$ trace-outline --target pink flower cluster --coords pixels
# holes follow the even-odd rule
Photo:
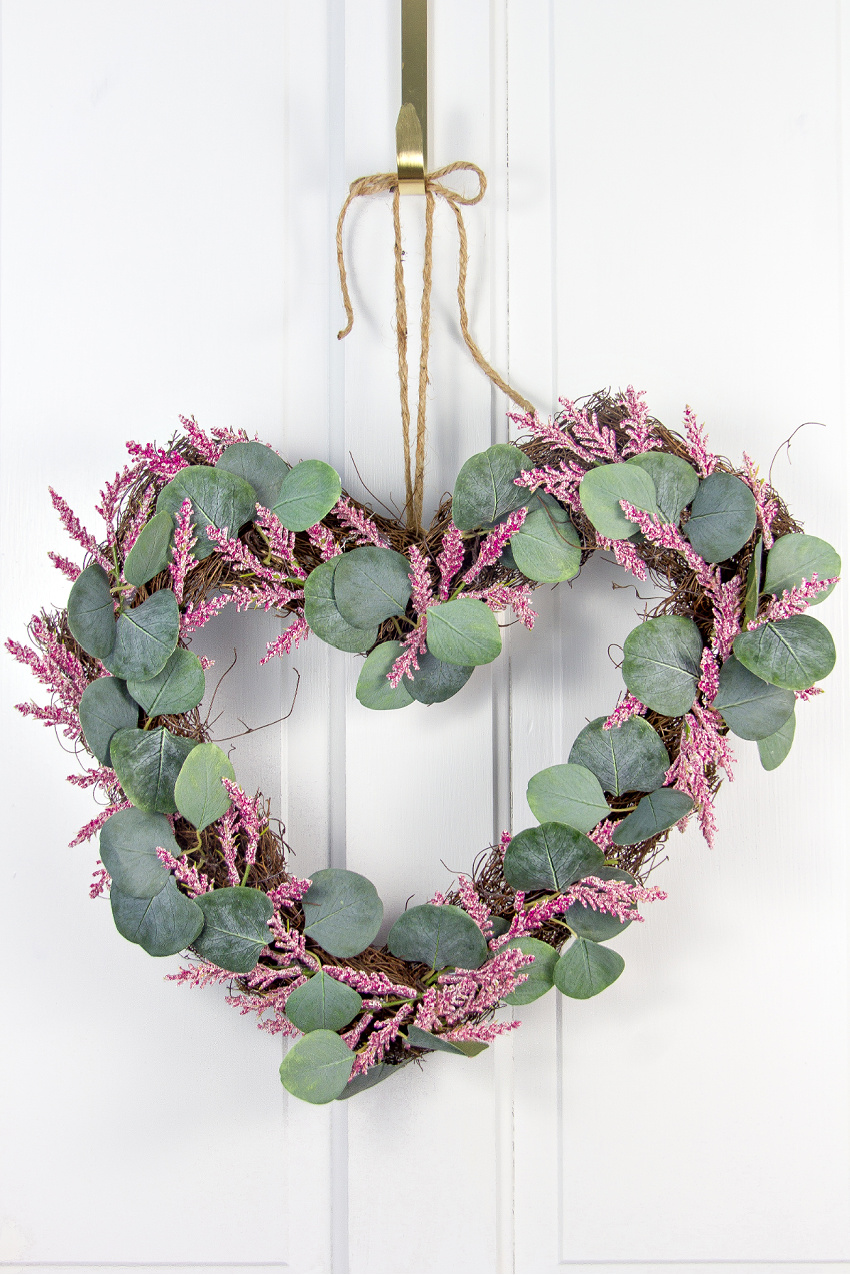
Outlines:
[[[537,614],[530,605],[531,587],[524,584],[513,586],[496,584],[485,590],[468,592],[463,596],[483,600],[495,614],[510,606],[516,616],[527,629],[532,630]]]
[[[234,810],[238,813],[239,830],[244,838],[242,852],[245,864],[254,864],[260,836],[267,826],[265,814],[262,810],[259,798],[249,798],[238,784],[224,777],[221,782],[233,804],[227,814]],[[234,831],[232,824],[229,830],[232,836]]]
[[[51,500],[69,537],[78,543],[92,559],[107,570],[111,567],[109,561],[100,548],[96,540],[81,524],[65,500],[56,493],[53,488],[49,486]]]
[[[162,847],[157,847],[156,854],[160,861],[175,877],[177,881],[184,885],[190,898],[208,893],[212,888],[209,878],[199,871],[187,855],[177,858],[166,849]]]
[[[366,1045],[357,1055],[351,1073],[351,1078],[364,1073],[383,1059],[393,1041],[400,1033],[402,1023],[412,1014],[412,1005],[406,1004],[401,1006],[393,1016],[371,1032]]]
[[[781,597],[774,598],[763,612],[746,626],[751,630],[755,629],[766,623],[802,614],[809,606],[812,599],[838,582],[839,577],[834,577],[819,581],[816,574],[810,579],[804,580],[800,585],[783,591]]]
[[[417,627],[409,632],[402,641],[403,650],[394,663],[387,676],[390,685],[395,689],[405,675],[412,681],[415,670],[419,670],[418,656],[426,654],[427,648],[426,636],[427,632],[427,616],[423,613]]]
[[[175,529],[171,560],[168,567],[172,582],[172,588],[178,604],[183,602],[183,592],[186,574],[197,563],[191,551],[198,539],[192,535],[193,527],[192,501],[188,498],[182,502]]]
[[[746,467],[746,472],[743,479],[751,489],[756,502],[758,523],[761,527],[765,550],[769,550],[774,542],[771,527],[778,511],[778,502],[768,497],[767,492],[768,486],[767,481],[758,478],[758,469],[745,451],[743,457]]]
[[[528,976],[520,974],[523,968],[533,962],[533,958],[524,954],[517,948],[507,948],[497,952],[477,970],[452,970],[439,975],[436,985],[430,988],[424,993],[416,1010],[414,1025],[426,1031],[439,1031],[459,1025],[463,1020],[491,1011]]]
[[[416,616],[422,616],[425,612],[434,602],[433,590],[427,562],[418,547],[414,545],[407,551],[411,566],[409,577],[412,586],[411,599]]]
[[[713,810],[713,798],[710,788],[709,771],[721,766],[729,780],[733,780],[734,755],[726,738],[719,733],[724,721],[718,712],[709,707],[702,707],[698,699],[683,720],[679,755],[666,774],[665,785],[672,785],[692,798],[697,809],[701,829],[708,846],[713,847],[716,825]]]
[[[690,456],[696,466],[701,477],[705,478],[714,472],[718,458],[712,453],[708,451],[704,425],[699,424],[692,409],[688,406],[684,413],[684,420]]]
[[[356,534],[355,545],[371,545],[382,548],[390,548],[389,543],[380,533],[374,520],[370,519],[363,510],[354,505],[347,497],[343,497],[332,510],[342,524],[352,529]]]
[[[541,488],[556,499],[564,506],[578,511],[581,507],[578,493],[578,487],[586,471],[574,461],[564,459],[557,468],[550,465],[537,467],[524,471],[515,481],[515,485],[527,488],[531,491]]]
[[[87,674],[78,658],[63,645],[42,616],[35,615],[30,622],[29,633],[39,651],[9,638],[5,644],[6,648],[18,662],[27,667],[37,679],[51,693],[51,705],[42,707],[32,703],[15,705],[20,714],[43,721],[48,726],[60,727],[66,739],[75,741],[82,738],[78,712],[80,699],[88,683]]]
[[[481,545],[475,561],[462,578],[465,585],[474,581],[483,570],[497,561],[512,537],[522,526],[527,515],[527,509],[523,507],[512,513],[489,533]]]
[[[638,699],[630,693],[627,693],[617,707],[608,717],[603,724],[603,730],[607,731],[619,726],[634,716],[643,716],[647,710],[646,706]]]
[[[663,900],[667,894],[654,887],[645,887],[639,884],[614,880],[608,882],[591,875],[564,891],[525,908],[525,892],[517,892],[515,903],[515,916],[508,931],[490,944],[495,949],[501,948],[511,939],[531,934],[554,917],[567,911],[574,903],[615,916],[620,920],[643,921],[637,909],[637,903]]]
[[[464,557],[464,546],[461,532],[452,524],[442,538],[441,550],[437,557],[437,565],[440,572],[439,597],[442,602],[448,600],[451,590],[451,585],[462,565]]]

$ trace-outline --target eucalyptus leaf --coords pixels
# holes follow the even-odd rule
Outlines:
[[[114,675],[128,680],[141,681],[149,679],[160,673],[176,648],[179,634],[179,610],[175,595],[171,590],[163,589],[153,594],[139,605],[122,613],[118,619],[114,646],[109,656],[103,659],[104,664]]]
[[[170,513],[164,509],[157,513],[144,525],[126,558],[124,566],[124,578],[135,587],[140,588],[166,568],[171,556],[174,528],[174,522]]]
[[[529,782],[527,790],[528,805],[540,823],[552,822],[564,824],[586,834],[611,812],[596,774],[584,766],[573,762],[550,767],[534,775]]]
[[[102,765],[110,765],[110,743],[117,730],[138,726],[139,704],[131,697],[123,680],[112,677],[102,677],[91,682],[83,692],[78,709],[80,724],[88,749]]]
[[[421,703],[428,705],[446,701],[460,691],[472,675],[473,667],[447,663],[436,658],[429,650],[418,656],[419,669],[414,672],[412,681],[405,679],[405,688],[414,699]]]
[[[152,678],[140,681],[133,679],[128,682],[128,689],[149,717],[184,714],[201,703],[205,690],[205,676],[200,660],[190,651],[178,648],[172,654],[161,671]]]
[[[404,1065],[385,1063],[381,1062],[374,1065],[365,1072],[359,1073],[348,1082],[342,1092],[337,1097],[337,1101],[345,1101],[404,1071]]]
[[[477,969],[488,959],[490,953],[482,932],[467,913],[454,905],[429,903],[410,908],[401,915],[389,932],[387,946],[392,954],[403,959],[422,963],[433,969],[449,967]]]
[[[581,564],[581,540],[566,511],[553,501],[529,512],[522,526],[510,539],[510,547],[516,567],[529,579],[541,582],[553,583],[572,579],[578,574]]]
[[[752,491],[743,481],[734,475],[716,471],[701,481],[691,506],[691,514],[684,530],[694,549],[708,564],[727,561],[746,544],[756,526],[756,504]]]
[[[373,884],[363,876],[347,869],[331,868],[317,871],[311,875],[311,886],[302,901],[305,920],[304,932],[332,956],[346,958],[357,955],[370,945],[378,933],[383,917],[383,905]]]
[[[773,734],[757,741],[760,760],[763,768],[767,771],[771,771],[775,769],[784,761],[791,749],[795,733],[796,721],[795,711],[790,716],[782,727]]]
[[[339,475],[330,465],[318,460],[307,460],[293,467],[283,478],[273,510],[284,527],[293,532],[303,531],[320,522],[339,501],[341,494],[341,481]]]
[[[140,946],[151,956],[160,957],[172,955],[185,949],[196,939],[204,924],[204,916],[198,905],[179,891],[173,877],[169,875],[163,886],[153,897],[143,898],[132,897],[113,885],[109,894],[113,917],[116,927],[123,937]]]
[[[402,655],[404,649],[400,641],[383,642],[373,650],[363,664],[356,687],[356,697],[364,707],[375,710],[392,710],[406,707],[414,702],[410,692],[408,679],[404,676],[394,689],[387,678],[397,659]]]
[[[452,498],[452,519],[457,528],[463,531],[489,528],[508,514],[526,505],[530,498],[527,489],[516,486],[514,480],[532,464],[519,449],[509,444],[497,444],[469,458],[462,467],[457,477]]]
[[[283,480],[291,468],[271,447],[257,441],[240,441],[226,448],[214,468],[235,474],[253,488],[257,503],[267,509],[272,510],[278,498]]]
[[[274,905],[267,895],[260,890],[242,886],[217,889],[198,896],[196,902],[203,913],[204,927],[193,943],[200,956],[224,970],[244,974],[255,968],[260,956],[272,937],[267,924],[273,915]]]
[[[763,559],[763,539],[759,537],[747,572],[744,611],[745,624],[752,621],[757,617],[761,586],[761,582]]]
[[[523,966],[520,972],[528,977],[504,998],[506,1003],[512,1005],[522,1005],[531,1003],[546,994],[554,985],[554,969],[560,954],[551,945],[529,936],[523,936],[509,941],[502,950],[517,948],[525,955],[532,955],[534,959],[532,964]]]
[[[192,553],[199,562],[213,553],[216,547],[206,534],[207,528],[227,529],[231,537],[236,537],[241,527],[253,518],[257,501],[256,494],[252,486],[239,476],[226,470],[203,465],[184,467],[162,490],[157,500],[157,511],[166,511],[176,517],[187,498],[192,502],[193,535],[197,538]]]
[[[411,1025],[407,1030],[407,1036],[408,1044],[412,1047],[437,1052],[444,1052],[458,1056],[469,1056],[462,1046],[462,1042],[452,1042],[438,1035]]]
[[[793,533],[777,538],[769,552],[765,576],[764,591],[780,597],[785,590],[790,590],[815,576],[822,581],[839,576],[841,571],[841,559],[833,547],[822,539],[800,533]],[[835,585],[810,599],[810,605],[817,605],[830,595]]]
[[[378,631],[378,623],[366,628],[351,626],[342,616],[335,601],[334,584],[336,569],[343,560],[343,555],[337,555],[316,567],[309,575],[304,583],[304,613],[308,626],[325,642],[337,649],[352,653],[368,651],[375,643]]]
[[[700,675],[700,664],[703,648],[703,641],[698,628],[690,619],[680,616],[663,616],[645,621],[630,632],[625,641],[622,674],[628,690],[650,709],[673,718],[687,713],[693,704]]]
[[[295,1097],[314,1104],[325,1104],[341,1096],[349,1080],[356,1056],[339,1035],[326,1029],[319,1029],[300,1038],[289,1050],[280,1067],[281,1084]]]
[[[628,539],[638,530],[637,526],[626,518],[619,502],[624,501],[649,514],[656,514],[658,510],[655,487],[651,476],[639,467],[619,462],[591,468],[583,477],[579,486],[579,497],[583,510],[599,534],[612,540]]]
[[[753,740],[763,739],[776,733],[794,712],[795,698],[792,691],[768,684],[751,672],[733,655],[725,661],[719,672],[718,692],[711,706],[719,711],[732,733],[744,739]]]
[[[68,625],[73,637],[88,654],[103,661],[111,653],[115,641],[116,627],[113,596],[110,591],[109,578],[105,570],[98,564],[92,564],[81,572],[72,586],[67,607]]]
[[[555,968],[554,975],[555,984],[563,994],[575,999],[586,999],[599,993],[612,984],[622,973],[625,962],[619,954],[590,940],[579,937],[575,939],[561,956]]]
[[[596,718],[582,730],[576,739],[569,755],[569,762],[584,765],[596,775],[604,791],[616,796],[635,791],[647,792],[662,786],[671,763],[666,749],[658,733],[643,718],[635,716],[608,730],[603,729],[605,717]]]
[[[796,615],[788,618],[765,622],[755,629],[742,632],[733,641],[733,651],[738,660],[754,674],[772,685],[791,690],[805,690],[830,673],[835,665],[836,653],[834,642],[828,629],[816,618],[806,615]]]
[[[235,774],[233,767],[225,753],[214,743],[201,743],[191,750],[183,764],[175,783],[174,796],[178,811],[200,832],[223,816],[231,806],[231,800],[222,782],[224,778],[234,782]]]
[[[560,919],[565,922],[576,936],[596,942],[607,941],[619,935],[631,924],[630,920],[621,921],[613,914],[594,909],[579,902],[575,902],[564,912],[560,914]],[[601,879],[612,879],[611,870],[606,867],[593,874]],[[623,878],[634,884],[634,878],[623,872],[617,879]]]
[[[115,733],[111,742],[111,755],[112,765],[124,793],[134,806],[149,813],[175,813],[177,809],[174,797],[174,786],[186,758],[196,745],[194,740],[174,735],[165,728],[161,727],[153,730],[123,729]]]
[[[333,579],[333,589],[335,602],[344,620],[355,628],[369,628],[394,615],[403,615],[411,594],[411,565],[407,558],[391,549],[371,546],[361,546],[341,555]]]
[[[682,511],[692,502],[699,486],[699,479],[695,470],[682,458],[663,451],[651,450],[629,458],[628,464],[639,466],[650,476],[655,487],[657,506],[665,520],[674,525],[678,525]]]
[[[521,831],[511,840],[504,857],[503,875],[514,889],[526,891],[544,889],[562,892],[571,885],[587,876],[595,874],[604,864],[604,855],[597,845],[585,835],[577,830],[558,823],[548,822],[538,827]]]
[[[502,644],[498,622],[489,607],[479,599],[460,598],[428,608],[428,648],[435,657],[447,663],[470,667],[489,663],[499,655]]]
[[[694,802],[687,794],[670,787],[662,787],[642,798],[636,809],[626,816],[613,833],[613,843],[618,846],[627,846],[641,843],[676,824],[693,810]]]
[[[127,896],[143,899],[151,898],[163,888],[171,874],[156,855],[157,848],[165,849],[177,859],[182,853],[166,817],[160,814],[149,814],[133,807],[118,811],[106,820],[101,829],[99,848],[101,861],[109,873],[113,886]]]
[[[363,1003],[360,995],[351,988],[320,970],[291,992],[286,1002],[285,1012],[288,1019],[299,1030],[306,1033],[319,1029],[338,1031],[345,1027],[359,1014]]]

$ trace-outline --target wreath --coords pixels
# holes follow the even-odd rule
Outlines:
[[[733,761],[729,735],[756,742],[765,769],[778,767],[792,747],[796,701],[809,699],[835,663],[835,646],[826,627],[806,612],[835,587],[841,564],[832,546],[804,532],[746,455],[741,469],[710,453],[703,428],[688,408],[682,434],[661,426],[632,388],[579,403],[563,400],[553,420],[519,415],[520,443],[494,446],[467,461],[427,531],[403,527],[342,492],[339,475],[320,459],[289,466],[269,445],[223,429],[206,433],[191,419],[165,448],[129,442],[130,461],[100,493],[105,539],[87,533],[62,498],[50,491],[65,529],[86,554],[83,570],[61,555],[49,555],[72,583],[67,609],[42,612],[28,626],[32,647],[10,639],[6,646],[50,691],[49,705],[18,704],[94,759],[69,781],[102,796],[106,807],[71,841],[74,846],[99,834],[100,856],[90,894],[108,896],[118,932],[154,956],[189,953],[174,981],[190,986],[229,984],[228,1002],[268,1031],[298,1037],[280,1067],[283,1085],[313,1104],[350,1097],[433,1051],[473,1056],[518,1023],[494,1019],[498,1006],[527,1004],[551,990],[584,1000],[617,980],[625,963],[608,942],[639,916],[639,905],[666,896],[645,880],[671,830],[696,817],[709,846],[715,833],[714,798]],[[460,692],[476,667],[499,656],[504,612],[531,629],[533,589],[573,579],[597,550],[606,550],[639,580],[652,579],[667,595],[626,638],[623,649],[624,694],[612,712],[583,726],[566,761],[531,776],[527,799],[538,824],[488,847],[452,891],[406,909],[377,947],[384,908],[373,884],[353,870],[324,869],[303,880],[290,871],[284,832],[263,796],[245,791],[201,710],[209,661],[190,650],[190,638],[227,605],[272,610],[288,621],[262,662],[291,653],[310,634],[346,652],[365,654],[355,693],[375,711],[438,703]]]

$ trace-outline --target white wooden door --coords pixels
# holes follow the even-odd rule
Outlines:
[[[107,906],[86,896],[95,848],[64,848],[92,812],[86,795],[62,783],[75,763],[11,708],[34,691],[10,659],[2,662],[4,818],[0,937],[4,946],[0,1260],[25,1270],[119,1265],[346,1272],[849,1269],[847,1076],[846,589],[823,606],[842,655],[825,695],[803,709],[791,758],[770,775],[741,744],[736,783],[720,794],[718,846],[675,834],[655,879],[670,895],[621,939],[627,974],[603,997],[583,1005],[551,996],[520,1011],[524,1027],[468,1066],[440,1056],[350,1103],[315,1109],[288,1100],[277,1079],[281,1047],[209,993],[187,993],[164,981],[177,961],[154,961],[116,937]],[[329,459],[355,494],[397,499],[402,486],[393,315],[390,209],[384,200],[359,201],[346,236],[357,320],[344,344],[333,249],[334,221],[350,180],[391,166],[399,89],[399,8],[390,0],[4,0],[2,7],[2,632],[21,638],[30,613],[66,595],[45,551],[64,548],[46,496],[49,482],[91,523],[98,486],[121,465],[124,439],[167,440],[181,414],[258,433],[290,456]],[[719,450],[737,461],[745,448],[763,467],[799,424],[814,420],[774,462],[774,480],[810,532],[846,542],[848,10],[847,0],[431,0],[431,165],[469,157],[489,174],[486,202],[469,212],[471,324],[487,356],[542,410],[607,385],[646,389],[651,410],[674,428],[690,402]],[[301,687],[288,723],[238,741],[237,768],[280,809],[300,872],[344,863],[375,880],[390,915],[442,887],[505,827],[529,824],[524,787],[535,770],[563,759],[583,721],[613,707],[621,680],[606,651],[630,629],[641,606],[622,571],[597,560],[574,587],[539,590],[536,630],[509,629],[505,654],[449,705],[370,715],[353,698],[357,662],[312,640],[290,663],[256,667],[276,624],[263,616],[223,617],[203,646],[221,670],[239,644],[220,734],[276,719]],[[508,436],[506,404],[472,364],[456,329],[456,232],[445,208],[438,213],[429,421],[428,500],[432,507],[468,455]],[[410,199],[403,211],[410,274],[421,264],[421,207]]]

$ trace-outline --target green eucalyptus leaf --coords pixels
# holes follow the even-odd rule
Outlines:
[[[620,921],[615,915],[594,909],[575,901],[565,912],[560,914],[560,919],[564,921],[577,937],[588,939],[595,943],[609,940],[617,936],[631,924],[630,920]],[[610,868],[606,865],[593,875],[605,880],[624,880],[635,885],[635,878],[622,870]]]
[[[491,916],[490,920],[491,928],[491,933],[493,938],[499,937],[507,932],[510,928],[510,923],[508,919],[501,916]]]
[[[763,558],[763,539],[759,538],[747,571],[744,613],[745,623],[751,622],[756,618],[761,590],[761,581]]]
[[[378,628],[377,623],[367,628],[353,627],[343,618],[336,604],[334,589],[334,580],[337,567],[343,560],[343,555],[337,555],[316,567],[309,575],[304,583],[305,607],[305,618],[309,627],[325,642],[337,649],[352,653],[368,651],[374,644],[377,637]]]
[[[391,685],[387,676],[404,649],[400,641],[383,642],[373,650],[363,664],[356,687],[356,697],[364,707],[375,710],[392,710],[406,707],[414,702],[410,692],[408,679],[404,676],[394,689]]]
[[[333,579],[334,600],[345,622],[357,628],[369,628],[394,615],[403,615],[411,594],[411,565],[407,558],[391,549],[371,546],[361,546],[341,555]]]
[[[307,460],[293,467],[283,478],[273,510],[284,527],[293,532],[303,531],[317,524],[334,508],[341,496],[341,481],[339,475],[330,465],[318,460]]]
[[[502,643],[498,622],[489,607],[479,599],[460,598],[428,608],[428,648],[435,657],[447,663],[470,667],[489,663],[499,655]]]
[[[529,579],[541,582],[554,583],[572,579],[578,574],[581,564],[581,540],[566,511],[556,501],[529,512],[521,528],[510,538],[510,548],[516,567]]]
[[[540,823],[556,822],[587,833],[610,814],[610,809],[604,798],[604,794],[596,775],[585,766],[573,762],[550,767],[534,775],[529,782],[527,790],[528,805]]]
[[[628,690],[650,709],[673,718],[687,713],[693,704],[700,675],[700,664],[703,648],[703,641],[698,628],[691,620],[680,616],[663,616],[645,621],[630,632],[625,641],[622,674]]]
[[[290,1049],[280,1066],[281,1083],[295,1097],[314,1104],[325,1104],[341,1096],[347,1086],[355,1060],[355,1054],[337,1033],[321,1028],[300,1038]]]
[[[242,886],[217,889],[198,896],[196,901],[204,915],[204,927],[193,943],[200,956],[224,970],[244,974],[255,968],[260,956],[272,937],[267,924],[273,915],[274,905],[267,895],[260,890]]]
[[[226,448],[214,468],[235,474],[253,488],[257,503],[267,509],[272,510],[279,496],[282,482],[291,468],[271,447],[257,441],[240,441]]]
[[[227,529],[231,537],[236,537],[241,527],[253,518],[257,501],[256,494],[252,486],[239,476],[226,470],[203,465],[184,467],[162,490],[157,500],[157,511],[166,511],[176,517],[187,498],[192,502],[193,531],[196,541],[192,551],[198,562],[213,553],[216,547],[206,534],[207,528]]]
[[[733,655],[720,668],[718,691],[712,705],[720,713],[732,733],[744,739],[753,740],[763,739],[776,733],[794,712],[795,698],[792,691],[768,684],[751,672]]]
[[[754,674],[772,685],[791,690],[805,690],[830,673],[835,665],[836,653],[834,642],[826,626],[815,618],[807,615],[796,615],[788,618],[765,622],[755,629],[742,632],[733,641],[733,651],[738,660]]]
[[[511,939],[501,950],[517,947],[523,954],[534,956],[533,964],[521,967],[521,973],[527,975],[526,980],[517,986],[514,991],[505,996],[505,1003],[512,1005],[523,1005],[533,1002],[548,992],[554,984],[554,969],[560,956],[557,950],[546,943],[528,936]]]
[[[452,501],[452,518],[456,527],[462,531],[489,528],[508,514],[526,505],[530,498],[527,489],[516,486],[514,481],[531,463],[519,449],[509,444],[497,444],[469,458],[462,467],[456,480]]]
[[[111,742],[111,761],[121,787],[134,806],[149,813],[175,813],[177,809],[174,797],[174,786],[186,758],[196,745],[194,740],[174,735],[165,728],[161,727],[153,730],[123,729],[115,733]]]
[[[505,854],[503,872],[508,883],[516,889],[526,891],[541,889],[564,891],[571,885],[589,875],[594,875],[604,864],[604,855],[597,845],[585,835],[577,830],[558,823],[550,822],[535,828],[523,830],[512,839]]]
[[[191,750],[183,764],[175,783],[174,796],[178,811],[200,832],[223,816],[232,804],[221,779],[235,780],[235,772],[226,754],[214,743],[201,743]]]
[[[156,853],[157,848],[164,848],[176,858],[182,853],[166,817],[160,814],[149,814],[133,807],[119,811],[104,822],[100,834],[100,859],[110,875],[113,888],[132,898],[148,899],[159,893],[171,875],[160,861]]]
[[[163,886],[153,897],[143,898],[132,897],[113,885],[109,894],[113,917],[116,927],[123,937],[140,946],[151,956],[162,957],[175,954],[185,949],[195,941],[204,924],[204,916],[197,904],[179,891],[173,877],[169,875]]]
[[[655,487],[658,509],[666,521],[677,526],[683,509],[692,502],[699,486],[699,479],[694,469],[683,458],[661,451],[651,450],[629,458],[628,464],[639,466],[650,476]]]
[[[469,1056],[462,1046],[465,1042],[453,1042],[433,1033],[411,1025],[407,1030],[407,1036],[408,1044],[412,1047],[437,1052],[444,1052],[459,1056]]]
[[[139,605],[122,613],[118,619],[114,646],[109,656],[103,659],[104,664],[114,675],[130,681],[145,681],[160,673],[176,648],[179,634],[179,610],[175,595],[171,590],[163,589],[153,594]]]
[[[619,847],[638,844],[670,828],[693,811],[694,801],[686,794],[671,787],[663,787],[642,798],[635,809],[617,827],[613,835],[613,843]]]
[[[365,1072],[359,1073],[348,1082],[342,1092],[337,1097],[337,1101],[344,1101],[400,1073],[405,1069],[402,1065],[385,1063],[381,1062],[374,1065]]]
[[[189,651],[178,648],[172,654],[161,671],[152,678],[140,681],[133,679],[128,682],[128,689],[149,717],[184,714],[201,703],[205,690],[205,676],[199,658]]]
[[[166,568],[171,557],[174,529],[174,522],[170,513],[164,509],[157,513],[144,525],[126,558],[124,566],[124,578],[135,587],[140,588]]]
[[[651,791],[662,786],[671,763],[666,749],[658,733],[643,718],[635,716],[609,730],[603,730],[605,717],[596,718],[584,728],[576,738],[569,756],[569,762],[584,765],[596,775],[604,791],[615,796],[634,791]]]
[[[455,1055],[470,1057],[476,1056],[488,1048],[486,1043],[473,1040],[466,1040],[450,1041],[444,1037],[412,1025],[407,1029],[408,1045],[417,1048],[437,1052],[445,1052]]]
[[[579,485],[579,497],[584,512],[600,535],[613,540],[629,539],[638,530],[637,526],[626,518],[619,502],[624,501],[649,514],[656,514],[658,510],[655,487],[651,476],[639,467],[619,462],[595,467],[585,474]]]
[[[339,1031],[353,1021],[362,1008],[362,998],[356,991],[320,970],[294,989],[287,999],[285,1011],[287,1017],[297,1029],[305,1033],[320,1029]]]
[[[406,679],[405,688],[416,701],[428,705],[446,701],[460,691],[472,675],[473,667],[447,663],[436,658],[429,650],[423,655],[418,656],[419,670],[414,672],[412,681]]]
[[[115,641],[116,627],[113,596],[110,591],[109,578],[105,570],[97,564],[93,564],[83,570],[72,585],[67,608],[68,624],[73,637],[88,654],[103,661],[111,653]]]
[[[625,962],[617,952],[601,946],[590,940],[579,937],[575,939],[561,956],[555,968],[554,975],[555,984],[563,994],[575,999],[586,999],[599,993],[612,984],[622,973]]]
[[[387,945],[392,954],[403,959],[422,963],[433,969],[449,967],[478,969],[490,955],[485,938],[469,914],[454,905],[429,903],[410,908],[401,915],[389,932]]]
[[[346,869],[331,868],[319,870],[311,875],[311,886],[302,901],[305,920],[304,933],[334,957],[346,958],[357,955],[370,945],[378,933],[383,917],[383,905],[373,884],[366,877]]]
[[[796,720],[795,711],[791,715],[780,729],[773,734],[757,741],[760,760],[763,768],[768,771],[776,769],[785,759],[790,751],[795,734]]]
[[[778,538],[769,551],[765,576],[764,591],[780,597],[785,590],[790,590],[815,576],[821,581],[839,576],[841,571],[841,559],[833,547],[822,539],[800,533],[793,533]],[[811,605],[817,605],[829,595],[835,586],[833,586],[809,600]]]
[[[131,697],[123,680],[112,677],[101,677],[90,683],[82,694],[78,709],[80,722],[87,747],[102,765],[110,765],[110,743],[117,730],[138,726],[139,704]]]
[[[702,480],[691,506],[691,516],[684,529],[694,549],[708,564],[727,561],[746,544],[756,526],[756,504],[752,491],[743,481],[734,475],[716,471]]]

